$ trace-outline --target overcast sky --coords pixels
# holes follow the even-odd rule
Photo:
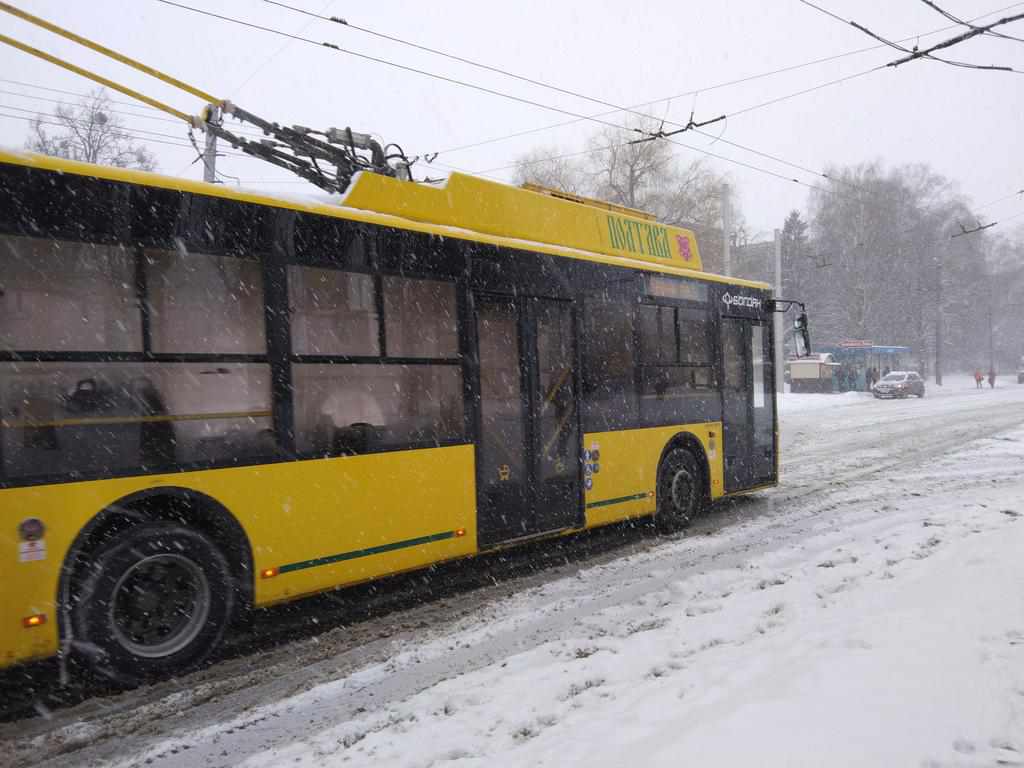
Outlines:
[[[716,84],[871,46],[871,39],[796,0],[647,0],[633,3],[559,0],[399,2],[395,1],[285,0],[307,10],[346,18],[350,23],[443,50],[621,106],[655,102],[642,110],[685,123],[693,107],[698,120],[739,110],[887,63],[900,54],[890,49],[868,51],[738,85],[707,90]],[[152,0],[15,0],[20,7],[179,77],[268,119],[317,127],[348,126],[400,143],[410,155],[439,151],[438,162],[508,180],[515,157],[540,144],[577,152],[600,126],[586,121],[460,151],[444,150],[570,120],[558,113],[181,10]],[[979,206],[1024,188],[1024,75],[963,69],[917,60],[729,118],[722,137],[809,169],[879,160],[888,165],[924,162],[951,179]],[[591,115],[606,108],[254,0],[180,0],[187,4],[462,80],[575,113]],[[0,51],[0,114],[29,117],[33,111],[52,112],[55,99],[75,99],[43,88],[82,93],[93,87],[87,81],[5,46]],[[705,160],[734,181],[741,208],[753,232],[768,236],[792,208],[805,210],[808,188],[716,158]],[[3,17],[3,33],[100,72],[193,114],[202,107],[198,100],[11,17]],[[919,0],[820,0],[819,5],[893,40],[932,31],[950,24]],[[161,172],[197,178],[202,175],[183,125],[153,119],[155,112],[119,103],[127,128],[167,135],[138,134],[156,154]],[[691,133],[678,137],[695,149],[673,147],[682,162],[699,159],[705,150],[813,184],[812,174]],[[251,187],[294,194],[307,189],[280,171],[256,159],[223,157],[217,167]],[[1024,43],[985,37],[956,47],[957,59],[1024,68]],[[1006,0],[945,0],[944,8],[964,18],[1007,9],[987,19],[1024,11]],[[0,144],[20,147],[27,133],[27,121],[0,116]],[[987,221],[1024,212],[1019,196],[981,210]],[[921,38],[922,47],[954,34],[952,30]],[[420,165],[416,174],[441,175],[443,169]],[[1024,21],[1003,29],[1024,38]],[[620,113],[602,119],[621,123]]]

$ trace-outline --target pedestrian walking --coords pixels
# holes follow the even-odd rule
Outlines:
[[[990,388],[994,389],[996,377],[996,373],[994,367],[989,369],[988,377],[988,381]]]
[[[983,383],[984,377],[980,369],[976,369],[974,376],[976,384],[976,388],[983,388]]]

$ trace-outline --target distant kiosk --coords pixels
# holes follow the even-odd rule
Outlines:
[[[834,361],[831,353],[822,353],[806,358],[795,360],[790,360],[788,364],[790,372],[790,393],[833,393],[835,386],[835,371],[841,366]]]

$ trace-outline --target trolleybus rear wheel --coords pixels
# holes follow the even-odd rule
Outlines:
[[[666,532],[676,531],[686,526],[699,514],[703,501],[702,473],[696,460],[691,452],[683,448],[673,448],[663,458],[658,471],[656,497],[657,507],[655,517],[655,522],[659,530]]]
[[[95,668],[119,682],[131,684],[193,667],[203,661],[221,640],[231,614],[234,592],[228,564],[220,550],[202,533],[170,523],[154,522],[131,528],[103,547],[95,556],[72,607],[74,644],[84,645]]]

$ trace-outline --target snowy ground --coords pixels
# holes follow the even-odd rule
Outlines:
[[[921,400],[881,401],[862,395],[786,395],[781,403],[784,473],[781,488],[719,507],[684,537],[640,539],[628,551],[561,568],[408,611],[410,622],[360,647],[344,647],[297,665],[312,646],[332,648],[330,635],[298,641],[282,652],[222,665],[188,678],[0,727],[12,764],[155,766],[299,766],[769,765],[1024,765],[1024,385],[980,391],[959,376]]]

